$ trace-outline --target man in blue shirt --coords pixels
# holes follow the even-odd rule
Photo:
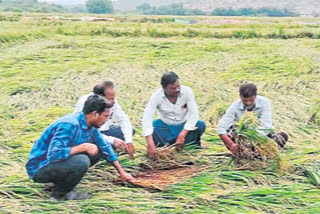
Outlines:
[[[29,177],[39,183],[54,183],[55,185],[52,191],[52,197],[59,200],[81,199],[85,198],[85,194],[72,191],[86,173],[89,167],[96,163],[100,157],[112,163],[119,173],[122,181],[134,181],[133,177],[124,171],[118,161],[117,156],[114,152],[110,143],[106,142],[98,130],[99,127],[107,121],[109,114],[109,110],[112,106],[106,102],[104,98],[98,95],[92,95],[86,101],[82,112],[69,114],[57,120],[49,126],[35,143],[30,153],[26,166]]]

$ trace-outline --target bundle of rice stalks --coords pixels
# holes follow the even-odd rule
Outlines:
[[[154,170],[146,171],[144,172],[139,175],[136,176],[136,181],[130,184],[134,187],[141,187],[146,188],[150,190],[158,190],[162,191],[163,190],[169,185],[181,182],[182,181],[195,175],[196,172],[200,172],[201,170],[196,168],[195,166],[189,166],[191,167],[173,169],[167,170],[160,170],[152,171]]]
[[[180,152],[176,152],[175,149],[175,145],[170,146],[158,148],[157,151],[158,149],[159,158],[156,160],[149,159],[149,158],[145,161],[139,164],[139,167],[143,170],[155,170],[174,169],[189,166],[194,164],[197,157],[193,156],[188,150],[184,150]]]
[[[130,169],[131,173],[133,174],[137,181],[128,185],[134,187],[141,187],[146,188],[150,190],[164,190],[168,185],[173,184],[194,176],[196,172],[200,172],[201,170],[200,166],[196,166],[195,162],[198,158],[192,155],[191,154],[192,149],[188,148],[180,152],[176,152],[175,145],[170,146],[158,148],[159,159],[153,160],[145,156],[140,158],[138,166]],[[121,184],[121,182],[115,182]],[[125,184],[126,186],[129,184]]]
[[[279,152],[278,147],[276,142],[258,132],[257,129],[259,126],[259,122],[254,112],[247,112],[241,119],[238,124],[237,135],[235,139],[235,143],[239,144],[239,149],[236,155],[236,162],[239,167],[248,169],[265,168],[272,162],[279,160]]]

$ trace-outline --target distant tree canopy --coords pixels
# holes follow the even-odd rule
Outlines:
[[[86,7],[89,13],[95,13],[100,14],[111,13],[113,12],[113,8],[112,3],[110,0],[87,0],[86,5]]]
[[[151,5],[147,3],[144,3],[136,7],[138,11],[142,11],[142,12],[151,10],[152,9]]]
[[[0,0],[0,11],[11,12],[39,12],[43,13],[56,12],[70,12],[67,10],[63,7],[64,6],[52,4],[44,2],[41,2],[37,0]]]
[[[279,17],[285,17],[298,16],[299,14],[292,12],[285,8],[286,9],[268,8],[258,8],[260,9],[246,8],[237,9],[227,8],[216,8],[211,14],[211,15],[222,16],[260,16]]]
[[[148,3],[144,3],[136,7],[138,11],[139,11],[143,14],[158,15],[206,15],[206,13],[198,9],[189,10],[189,9],[184,8],[183,3],[178,3],[165,6],[153,7],[149,4]]]
[[[252,8],[243,8],[239,9],[225,8],[219,8],[215,9],[212,13],[207,13],[198,9],[193,9],[191,10],[184,8],[183,3],[173,4],[165,6],[154,7],[147,3],[144,3],[136,7],[138,11],[139,11],[143,14],[158,15],[202,15],[225,16],[263,16],[278,17],[299,16],[299,14],[292,12],[287,9],[267,8],[260,8],[256,9]]]

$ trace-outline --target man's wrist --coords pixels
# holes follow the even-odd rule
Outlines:
[[[184,138],[185,138],[189,131],[185,129],[184,129],[179,133],[179,137]]]

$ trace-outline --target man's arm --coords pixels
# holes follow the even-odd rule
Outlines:
[[[260,124],[258,128],[257,127],[258,132],[264,135],[267,135],[273,129],[274,129],[272,122],[272,108],[270,103],[269,100],[266,99],[263,103],[262,110],[261,114],[259,118],[259,124]]]
[[[121,107],[117,101],[116,102],[114,106],[114,117],[115,121],[119,123],[121,130],[124,136],[125,142],[126,145],[123,146],[131,159],[134,159],[135,148],[133,144],[132,138],[133,132],[133,128],[130,122],[128,115],[124,113]]]
[[[224,142],[225,146],[230,150],[233,155],[234,155],[238,152],[239,146],[239,145],[233,142],[227,134],[221,134],[223,135],[219,135],[220,139]]]
[[[135,181],[135,180],[130,174],[126,173],[118,161],[117,155],[114,152],[112,147],[110,143],[106,142],[103,138],[102,134],[96,129],[94,130],[93,131],[93,138],[101,152],[103,157],[109,162],[111,162],[116,169],[119,173],[122,180],[125,181]]]
[[[48,148],[47,156],[47,160],[50,162],[54,162],[64,160],[68,158],[69,158],[71,149],[71,143],[73,139],[76,132],[77,127],[74,125],[70,123],[61,123],[59,124],[58,124],[53,137],[52,138]]]
[[[195,99],[192,89],[188,87],[186,91],[187,97],[187,116],[187,120],[184,126],[184,129],[188,131],[192,131],[198,128],[195,126],[199,119],[199,114],[197,105]]]
[[[153,131],[153,118],[157,107],[158,99],[160,99],[156,96],[161,96],[155,93],[151,96],[151,97],[144,111],[143,119],[142,120],[143,136],[146,137],[147,145],[147,152],[150,158],[154,158],[154,159],[158,157],[157,149],[156,149],[153,137],[152,135]]]
[[[155,159],[155,160],[159,159],[159,155],[157,150],[155,146],[154,140],[152,135],[150,135],[146,137],[147,143],[147,151],[149,158]]]
[[[126,145],[127,144],[132,143],[132,132],[133,128],[130,122],[128,115],[124,113],[124,112],[119,104],[119,103],[116,102],[114,106],[114,117],[115,121],[119,123],[122,132],[123,132]]]
[[[182,150],[184,146],[185,140],[186,135],[191,131],[197,129],[196,124],[199,119],[199,115],[197,106],[193,92],[191,88],[187,88],[186,90],[187,96],[187,111],[188,109],[187,116],[187,120],[184,126],[184,128],[179,134],[176,141],[176,149],[178,150]]]
[[[85,152],[89,155],[92,156],[98,154],[98,148],[95,144],[89,143],[85,143],[81,144],[77,146],[72,147],[70,151],[70,155],[73,155]]]
[[[135,178],[128,173],[126,173],[119,162],[120,161],[115,161],[113,162],[112,163],[114,167],[115,167],[118,172],[120,176],[122,181],[129,182],[135,182],[136,180]]]
[[[97,129],[93,128],[93,135],[92,137],[95,143],[100,150],[101,152],[102,157],[106,159],[107,161],[111,163],[118,160],[118,158],[114,151],[110,142],[104,140],[103,136]]]
[[[227,110],[226,112],[220,120],[217,128],[217,132],[220,138],[224,143],[227,148],[235,155],[238,149],[238,145],[233,142],[230,138],[227,133],[227,129],[229,128],[236,123],[236,109],[237,107],[235,103],[233,103]]]

